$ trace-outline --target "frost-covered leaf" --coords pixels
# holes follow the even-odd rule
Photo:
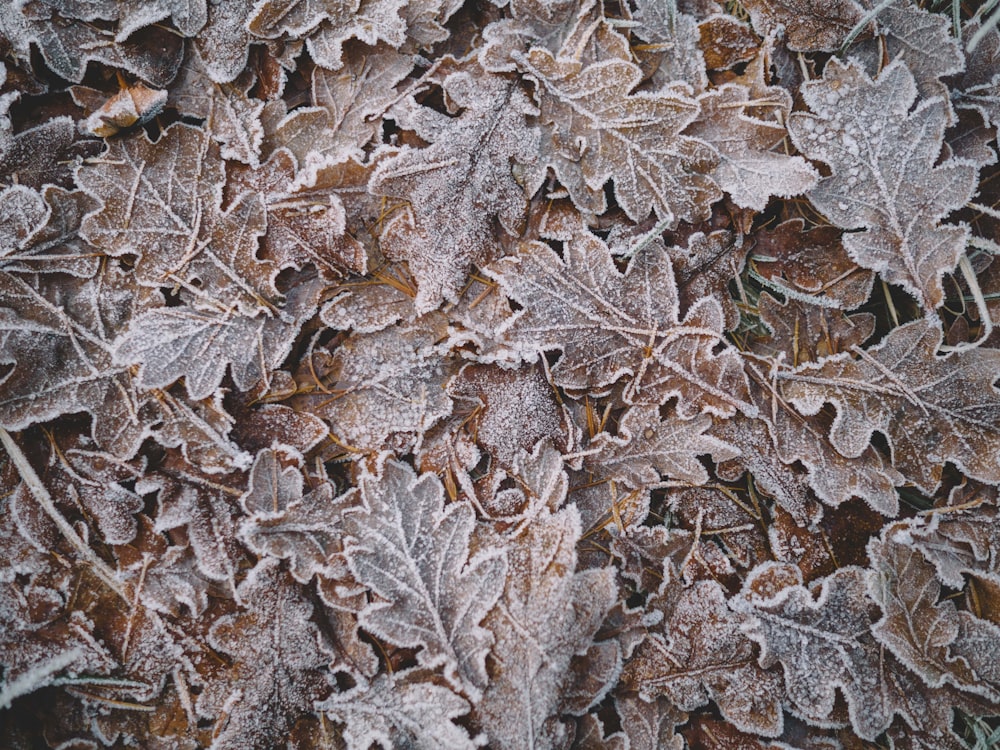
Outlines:
[[[554,56],[548,50],[535,48],[518,60],[520,67],[536,81],[543,135],[541,157],[528,181],[531,193],[544,181],[546,167],[551,166],[578,206],[599,213],[604,210],[603,187],[610,179],[614,183],[616,200],[632,220],[643,220],[653,209],[661,220],[675,224],[680,220],[694,221],[708,217],[710,205],[721,196],[716,183],[708,176],[718,160],[713,150],[701,141],[679,133],[698,117],[699,107],[683,86],[653,92],[632,92],[642,79],[641,69],[633,63],[619,59],[607,59],[585,66],[572,58]]]
[[[977,619],[968,612],[959,612],[952,601],[939,602],[941,587],[935,578],[934,568],[914,546],[905,526],[895,525],[884,530],[881,539],[871,541],[868,550],[873,568],[869,587],[872,598],[882,607],[883,617],[871,627],[875,637],[933,689],[947,682],[961,689],[979,693],[994,701],[1000,700],[1000,694],[985,676],[978,674],[965,658],[955,653],[954,646],[966,621]]]
[[[948,117],[946,101],[930,100],[910,111],[916,97],[914,78],[902,61],[893,62],[873,81],[854,63],[844,64],[835,59],[826,66],[823,79],[803,85],[803,96],[814,114],[796,113],[789,118],[789,133],[804,155],[827,163],[833,172],[808,193],[809,200],[833,223],[845,229],[865,230],[844,235],[844,246],[858,265],[878,271],[886,281],[901,285],[931,311],[943,302],[942,276],[953,269],[964,250],[967,237],[966,227],[939,224],[951,211],[964,205],[975,189],[977,169],[972,164],[952,159],[936,166]]]
[[[231,592],[235,594],[237,565],[244,552],[235,539],[236,517],[241,490],[227,483],[242,484],[238,473],[209,477],[182,461],[175,454],[157,471],[147,473],[136,485],[136,491],[142,494],[156,494],[155,532],[184,528],[201,573],[213,581],[227,582]]]
[[[452,401],[443,388],[458,364],[443,357],[447,347],[440,342],[445,332],[445,322],[436,312],[403,326],[396,326],[371,334],[354,334],[332,352],[316,352],[311,363],[301,369],[299,394],[291,400],[300,409],[319,416],[330,424],[332,434],[348,448],[377,450],[388,442],[401,447],[413,445],[437,421],[451,413]]]
[[[311,88],[313,106],[296,109],[281,121],[274,139],[294,154],[300,165],[305,166],[309,160],[341,155],[345,150],[356,155],[375,137],[380,128],[380,116],[397,99],[396,86],[413,68],[413,58],[383,45],[363,56],[355,56],[347,60],[342,68],[333,72],[318,66],[313,70]]]
[[[731,83],[700,95],[698,99],[700,110],[698,117],[686,132],[714,146],[719,155],[719,163],[710,174],[738,206],[763,211],[770,197],[777,196],[788,198],[801,194],[814,187],[818,176],[814,169],[799,156],[789,156],[778,149],[786,134],[782,123],[791,108],[791,99],[782,87],[770,87],[767,92],[772,101],[762,103],[759,96],[752,97],[747,87]],[[763,106],[768,107],[768,120],[753,116],[748,109]]]
[[[332,689],[323,670],[330,658],[319,628],[311,621],[313,606],[282,570],[277,560],[266,558],[253,568],[237,590],[241,611],[218,619],[209,630],[208,641],[212,647],[233,658],[233,668],[223,678],[210,683],[198,699],[198,711],[221,719],[216,727],[211,747],[219,750],[230,748],[270,748],[285,738],[295,719],[312,711],[314,703],[326,697]]]
[[[86,212],[94,207],[93,201],[80,191],[69,191],[53,186],[47,187],[42,195],[24,186],[11,186],[0,195],[0,265],[8,272],[60,272],[83,278],[90,278],[96,274],[99,264],[99,253],[78,236],[80,222]]]
[[[83,79],[88,62],[95,61],[114,67],[124,68],[155,86],[165,86],[173,79],[181,63],[184,45],[183,38],[162,26],[148,25],[119,40],[115,31],[100,23],[66,18],[42,2],[7,3],[0,7],[0,30],[14,44],[19,57],[30,60],[30,43],[37,44],[47,65],[63,79],[79,83]]]
[[[489,631],[479,625],[502,592],[507,565],[502,549],[469,550],[476,517],[471,504],[455,503],[445,506],[442,486],[434,475],[417,476],[407,465],[387,460],[380,476],[364,476],[360,485],[364,508],[344,516],[345,557],[356,578],[383,598],[370,604],[360,614],[361,625],[383,639],[402,647],[423,647],[417,658],[423,666],[443,668],[448,682],[474,696],[488,684],[484,659],[492,641]]]
[[[344,693],[335,693],[316,707],[332,719],[344,725],[342,735],[349,750],[368,750],[375,742],[384,747],[406,747],[415,750],[472,750],[478,746],[465,729],[452,722],[469,711],[469,705],[467,701],[447,688],[426,679],[427,675],[420,670],[409,670],[405,672],[379,675],[369,684]]]
[[[696,485],[706,483],[709,479],[708,473],[697,456],[711,454],[716,463],[733,458],[739,453],[732,446],[705,433],[712,424],[711,417],[703,414],[689,420],[682,420],[672,413],[662,420],[660,416],[660,409],[654,406],[635,406],[626,411],[619,424],[619,435],[615,437],[602,432],[592,440],[588,451],[599,450],[585,459],[585,465],[592,471],[622,482],[634,488],[660,483],[662,477],[688,482]]]
[[[453,118],[409,101],[392,111],[398,122],[432,144],[424,149],[406,149],[377,168],[368,187],[373,193],[407,200],[410,206],[389,220],[380,238],[388,257],[406,260],[418,285],[417,310],[423,312],[437,307],[443,298],[455,301],[467,277],[470,263],[483,264],[499,254],[494,226],[496,221],[509,234],[518,235],[523,228],[528,196],[513,174],[513,162],[532,163],[537,153],[537,131],[527,125],[526,117],[536,111],[516,82],[471,68],[449,74],[441,84],[452,110],[463,110]],[[452,220],[456,213],[465,217],[461,222]]]
[[[568,731],[559,719],[560,704],[571,677],[569,666],[574,654],[588,649],[600,624],[618,595],[611,569],[576,572],[576,545],[582,531],[576,508],[569,507],[555,514],[542,513],[507,547],[510,572],[502,597],[484,623],[496,635],[489,667],[489,683],[474,713],[488,734],[491,745],[503,750],[528,747],[543,748],[562,747]]]
[[[682,750],[685,746],[683,738],[676,731],[676,726],[685,722],[687,716],[669,701],[661,697],[651,702],[643,700],[633,693],[615,696],[615,706],[621,721],[622,731],[628,739],[628,750]]]
[[[770,230],[762,228],[755,233],[755,246],[751,258],[757,273],[782,286],[790,286],[794,292],[817,297],[817,303],[844,309],[853,309],[862,305],[870,296],[875,275],[872,271],[861,268],[850,257],[843,246],[841,230],[827,225],[806,229],[802,219],[791,219]]]
[[[134,318],[128,330],[115,341],[114,361],[122,365],[139,365],[138,382],[143,388],[163,388],[183,377],[187,394],[194,400],[208,398],[219,387],[228,366],[238,389],[248,390],[284,360],[300,327],[316,310],[320,285],[315,281],[302,280],[293,289],[279,315],[273,317],[262,313],[252,317],[229,311],[192,309],[188,307],[168,307],[152,310]]]
[[[154,144],[142,132],[111,142],[104,156],[78,169],[76,177],[82,188],[102,204],[101,208],[85,217],[81,231],[83,237],[112,256],[139,255],[135,270],[138,282],[151,287],[177,283],[190,287],[196,281],[206,305],[223,306],[234,303],[251,316],[278,296],[273,281],[278,269],[271,263],[257,259],[257,239],[265,230],[264,209],[259,198],[250,195],[237,197],[224,211],[221,205],[221,186],[224,181],[224,166],[217,147],[207,132],[181,123],[170,127]]]
[[[246,73],[227,83],[217,83],[212,80],[206,62],[196,47],[189,51],[176,82],[171,86],[169,102],[180,114],[204,120],[204,126],[220,145],[222,158],[235,160],[255,166],[259,163],[260,150],[265,135],[259,118],[265,103],[247,96],[247,90],[254,81],[250,74]]]
[[[353,37],[373,46],[380,40],[399,48],[405,41],[406,21],[398,15],[405,5],[402,0],[261,0],[255,6],[246,24],[251,33],[258,37],[272,39],[287,35],[294,37],[307,36],[307,44],[311,55],[318,65],[335,71],[342,66],[342,47],[347,40]]]
[[[288,150],[281,148],[257,169],[233,171],[226,186],[228,194],[235,196],[254,194],[262,200],[267,213],[267,231],[261,239],[262,249],[261,256],[283,268],[290,266],[298,267],[311,262],[326,280],[340,279],[347,270],[363,274],[367,269],[367,255],[364,247],[352,234],[353,227],[348,225],[348,210],[364,213],[351,205],[351,198],[360,193],[367,197],[367,183],[375,166],[373,162],[363,163],[345,151],[312,160],[307,170],[297,170],[294,158]]]
[[[565,432],[564,416],[558,406],[552,387],[538,367],[524,367],[514,370],[507,370],[494,365],[470,364],[448,385],[448,393],[459,402],[455,409],[468,408],[462,402],[473,402],[472,414],[463,420],[475,437],[477,443],[490,453],[502,466],[511,467],[520,451],[532,451],[537,443],[545,437],[557,438]]]
[[[873,39],[851,49],[851,55],[865,60],[872,74],[884,66],[884,60],[902,60],[913,75],[922,98],[929,99],[936,96],[948,99],[948,88],[940,79],[963,71],[966,65],[961,44],[953,33],[953,24],[946,14],[933,12],[909,0],[898,0],[879,10],[876,19],[881,39]],[[872,0],[861,0],[866,9],[876,7]]]
[[[343,528],[340,522],[341,514],[352,505],[357,495],[352,491],[335,499],[333,486],[328,482],[323,482],[304,492],[302,471],[293,463],[289,466],[282,465],[283,451],[267,449],[259,453],[250,474],[248,491],[241,499],[242,506],[251,515],[240,524],[240,537],[255,553],[289,560],[290,573],[301,583],[308,583],[316,572],[335,579],[344,575],[345,563],[341,554],[343,550]]]
[[[786,564],[773,563],[759,566],[745,582],[742,594],[729,602],[733,609],[751,616],[745,633],[761,646],[760,665],[767,668],[779,662],[783,668],[788,698],[799,713],[812,722],[830,722],[838,687],[843,694],[854,731],[863,738],[874,739],[889,726],[893,712],[886,695],[879,644],[871,633],[872,605],[866,596],[866,573],[858,567],[842,568],[824,580],[817,597],[802,585],[799,568]]]
[[[53,278],[38,289],[10,274],[0,273],[0,361],[15,365],[2,382],[0,393],[0,421],[6,428],[15,430],[65,414],[85,411],[93,417],[92,434],[97,445],[121,457],[130,458],[161,417],[155,401],[137,389],[126,367],[113,363],[111,339],[131,317],[157,304],[159,295],[137,288],[131,278],[109,264],[101,275],[89,280]]]
[[[936,355],[943,336],[935,320],[914,321],[890,332],[877,347],[856,351],[859,357],[844,353],[781,375],[783,395],[805,416],[816,414],[826,402],[836,405],[837,416],[830,428],[830,442],[846,457],[857,457],[867,449],[876,430],[888,440],[894,467],[928,493],[933,493],[939,485],[945,462],[951,461],[969,476],[990,482],[1000,481],[1000,392],[994,387],[1000,352],[983,348],[953,353],[945,358]]]
[[[94,155],[100,150],[99,142],[91,138],[81,138],[74,121],[68,117],[54,117],[35,126],[22,131],[0,144],[0,173],[4,182],[43,190],[49,183],[70,190],[73,186],[72,169],[82,158]]]
[[[743,5],[749,12],[755,28],[762,34],[768,34],[780,25],[785,27],[789,48],[795,51],[833,51],[839,48],[848,34],[864,15],[864,9],[854,0],[744,0]]]
[[[552,371],[555,383],[570,390],[600,392],[625,376],[628,380],[625,391],[626,401],[658,404],[679,395],[678,415],[687,419],[704,410],[726,416],[745,406],[745,382],[739,357],[731,348],[715,353],[722,336],[722,310],[714,299],[702,298],[691,307],[682,321],[670,259],[664,251],[653,248],[634,257],[622,276],[615,267],[606,244],[584,229],[565,245],[564,260],[540,241],[521,243],[519,255],[499,260],[488,271],[508,294],[525,308],[505,325],[505,334],[524,353],[562,349],[562,356]]]
[[[965,573],[1000,583],[1000,513],[996,508],[996,488],[971,482],[965,487],[956,488],[949,500],[949,506],[930,516],[929,522],[910,529],[913,544],[935,567],[939,581],[952,588],[961,589],[966,585]]]
[[[994,127],[1000,126],[1000,32],[995,25],[993,31],[985,35],[973,52],[966,55],[966,68],[957,86],[951,92],[955,105],[960,108],[974,108],[981,112],[985,120]],[[965,24],[965,33],[974,35],[980,31],[981,22]]]
[[[713,699],[722,715],[739,729],[766,736],[776,736],[782,733],[783,719],[781,705],[783,686],[778,675],[761,669],[756,662],[752,643],[740,630],[746,618],[727,609],[725,591],[715,581],[702,581],[683,591],[664,622],[662,634],[657,630],[649,635],[627,666],[622,680],[630,689],[637,690],[643,698],[651,700],[662,694],[681,710],[693,711]]]

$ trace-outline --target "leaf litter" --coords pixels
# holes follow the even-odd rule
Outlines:
[[[970,748],[1000,716],[1000,356],[991,314],[996,314],[998,61],[997,19],[958,3],[857,0],[502,1],[414,0],[30,1],[0,8],[0,545],[0,744],[6,747],[311,748]]]

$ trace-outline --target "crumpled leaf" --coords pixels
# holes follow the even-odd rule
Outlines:
[[[718,165],[709,173],[740,207],[763,211],[772,195],[787,198],[804,193],[815,186],[818,176],[814,169],[799,156],[790,156],[777,150],[785,136],[785,129],[782,123],[791,110],[791,99],[782,87],[770,87],[767,92],[770,101],[762,103],[768,107],[769,120],[750,114],[749,109],[762,106],[759,96],[753,97],[747,87],[732,82],[698,96],[699,116],[685,132],[714,146],[719,155]]]
[[[795,113],[789,118],[789,131],[797,147],[807,156],[828,163],[832,173],[807,194],[811,202],[834,224],[846,229],[862,229],[844,236],[844,247],[859,265],[877,271],[887,282],[901,285],[929,311],[943,303],[942,276],[954,268],[965,247],[968,232],[964,226],[938,225],[951,211],[964,205],[974,193],[977,170],[974,165],[953,159],[935,166],[948,118],[946,102],[938,100],[926,101],[910,112],[917,94],[913,77],[901,60],[891,64],[872,82],[855,63],[844,64],[835,59],[826,66],[823,79],[803,85],[802,93],[813,114]]]
[[[783,728],[782,699],[783,686],[778,675],[763,670],[757,665],[751,641],[740,631],[745,618],[727,609],[725,591],[715,581],[702,581],[683,591],[664,622],[662,634],[657,629],[648,636],[627,666],[623,679],[624,684],[649,701],[662,694],[681,710],[693,711],[713,699],[724,717],[740,730],[771,737],[780,735]]]
[[[422,647],[417,659],[425,667],[442,667],[450,685],[475,697],[487,684],[485,658],[493,638],[480,624],[501,594],[507,566],[502,549],[470,550],[471,538],[475,523],[475,512],[467,502],[444,505],[443,487],[434,475],[418,476],[405,464],[390,460],[385,463],[380,476],[363,476],[360,485],[364,508],[344,515],[345,558],[358,581],[374,590],[383,600],[370,603],[360,614],[360,624],[378,637],[402,647]]]
[[[368,184],[370,192],[401,198],[410,204],[388,222],[380,238],[388,257],[406,260],[419,288],[415,308],[422,313],[437,307],[442,299],[456,301],[471,263],[484,264],[499,253],[493,225],[496,220],[508,234],[517,235],[523,227],[527,201],[524,189],[514,176],[512,162],[531,163],[537,152],[537,132],[527,125],[526,117],[536,111],[515,81],[482,73],[473,68],[448,74],[442,85],[451,109],[463,109],[457,117],[449,117],[411,102],[392,111],[401,124],[432,143],[425,149],[406,149],[379,165]],[[466,219],[460,222],[452,221],[457,211]]]
[[[784,396],[805,416],[816,414],[826,402],[837,406],[837,416],[830,428],[830,441],[845,457],[857,457],[869,446],[875,430],[886,436],[895,468],[930,495],[937,490],[945,462],[951,461],[968,475],[991,483],[1000,480],[1000,437],[997,426],[1000,413],[1000,394],[994,386],[1000,352],[981,348],[940,357],[936,355],[943,335],[935,320],[925,319],[909,323],[890,332],[879,345],[867,350],[856,350],[858,359],[844,353],[779,376]]]
[[[335,693],[316,707],[332,719],[343,724],[342,736],[349,750],[368,750],[374,742],[386,747],[407,747],[416,750],[437,750],[442,747],[451,750],[472,750],[478,746],[465,729],[453,723],[454,719],[466,714],[470,708],[467,701],[447,688],[425,679],[422,670],[409,670],[401,673],[380,674],[369,684],[345,693]]]
[[[659,483],[663,477],[699,485],[709,481],[709,474],[696,456],[710,454],[717,463],[738,456],[738,451],[728,444],[705,433],[711,427],[712,421],[708,415],[703,414],[689,420],[681,420],[672,414],[661,420],[659,408],[654,406],[636,406],[627,410],[620,420],[618,437],[614,437],[605,432],[600,433],[591,442],[587,452],[597,451],[585,459],[585,465],[592,471],[622,482],[633,489]]]
[[[679,396],[678,413],[683,420],[703,411],[729,417],[737,408],[746,408],[744,375],[737,352],[727,348],[715,353],[722,336],[722,311],[715,299],[704,297],[692,305],[682,321],[671,264],[666,252],[653,247],[632,259],[623,275],[619,273],[604,242],[583,229],[565,247],[563,260],[546,245],[537,241],[521,243],[519,255],[498,260],[487,272],[525,309],[505,324],[503,333],[523,352],[559,349],[564,353],[552,371],[555,384],[577,391],[599,392],[624,377],[628,378],[624,394],[626,402],[658,404],[675,395]]]
[[[209,630],[208,641],[212,647],[233,658],[235,666],[219,680],[210,682],[198,699],[198,712],[212,716],[223,714],[212,742],[212,748],[269,748],[285,738],[295,719],[312,711],[314,703],[326,697],[332,689],[322,669],[330,659],[320,629],[310,620],[314,607],[300,590],[292,584],[276,559],[266,557],[252,569],[236,591],[243,611],[218,618]]]
[[[718,161],[714,150],[697,139],[679,134],[697,117],[699,108],[686,87],[678,86],[654,92],[632,92],[642,79],[641,68],[623,59],[606,59],[584,66],[572,58],[554,56],[550,51],[536,47],[518,61],[521,68],[536,82],[543,136],[541,158],[529,179],[529,193],[539,188],[550,165],[579,208],[600,213],[604,210],[603,186],[610,180],[614,182],[616,200],[630,218],[639,222],[654,209],[659,219],[674,225],[680,220],[695,221],[708,217],[710,205],[721,197],[718,187],[708,175]]]

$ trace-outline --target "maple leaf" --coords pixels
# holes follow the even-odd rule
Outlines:
[[[360,614],[361,625],[383,639],[402,647],[424,647],[418,655],[419,663],[428,667],[442,666],[450,683],[474,696],[487,685],[487,676],[484,661],[491,642],[490,633],[479,625],[502,591],[507,565],[502,549],[483,549],[470,556],[471,537],[475,523],[475,513],[470,504],[456,502],[445,507],[443,488],[434,475],[418,476],[405,464],[387,460],[380,476],[364,475],[360,484],[364,508],[344,515],[345,557],[357,580],[377,592],[384,601],[372,602]]]
[[[216,728],[212,748],[269,748],[286,735],[295,718],[312,711],[314,702],[324,699],[332,689],[323,670],[330,658],[319,629],[311,620],[313,605],[280,569],[280,563],[273,558],[265,558],[252,569],[236,591],[244,611],[221,617],[210,628],[207,641],[212,647],[234,658],[234,669],[219,680],[210,682],[198,699],[198,711],[209,716],[223,715],[224,721]]]
[[[626,667],[622,682],[648,700],[662,694],[681,710],[692,711],[711,699],[716,702],[723,716],[739,729],[766,736],[780,736],[783,726],[781,705],[782,685],[779,676],[763,670],[755,663],[752,643],[740,630],[745,618],[727,609],[725,591],[715,581],[702,581],[683,591],[664,622],[662,635],[658,632],[651,633]]]
[[[606,59],[585,66],[571,58],[555,56],[546,49],[535,48],[518,58],[518,65],[538,84],[539,120],[543,127],[542,155],[529,180],[529,193],[541,185],[549,165],[579,207],[599,213],[604,211],[604,198],[598,194],[610,179],[614,182],[616,199],[628,216],[635,221],[644,220],[653,209],[661,220],[675,225],[678,220],[696,221],[707,217],[710,205],[721,197],[718,187],[708,174],[718,161],[714,150],[695,138],[679,135],[698,116],[698,105],[682,86],[651,92],[631,93],[643,78],[639,66],[622,59]]]
[[[541,512],[507,548],[509,569],[518,573],[508,577],[501,600],[488,616],[485,624],[495,635],[488,685],[474,713],[489,734],[491,743],[501,749],[558,745],[566,730],[558,718],[570,674],[569,669],[573,654],[588,649],[603,618],[618,596],[611,569],[576,571],[576,544],[582,533],[578,511],[570,506],[557,513]]]
[[[401,126],[411,129],[432,145],[423,149],[408,148],[380,164],[372,176],[368,189],[375,194],[403,198],[410,206],[392,218],[382,232],[381,243],[388,257],[406,260],[419,288],[415,306],[420,313],[437,307],[443,298],[455,301],[465,281],[470,263],[483,264],[498,254],[494,220],[509,234],[520,234],[527,206],[525,190],[514,177],[512,162],[531,163],[537,154],[538,132],[527,125],[526,116],[537,112],[515,81],[483,73],[474,68],[452,72],[441,83],[452,111],[463,110],[454,118],[415,104],[412,99],[391,111]],[[467,218],[460,223],[450,219],[458,212]]]
[[[703,411],[729,416],[738,408],[746,408],[744,375],[738,354],[729,348],[714,353],[722,337],[722,311],[717,301],[706,296],[691,306],[682,322],[671,263],[664,251],[651,248],[632,259],[623,275],[619,273],[604,242],[583,229],[565,247],[563,260],[543,242],[521,242],[518,255],[502,259],[486,269],[508,295],[524,307],[500,331],[522,352],[562,349],[562,356],[552,371],[555,384],[577,391],[599,392],[624,377],[629,377],[624,396],[627,402],[660,404],[675,395],[679,396],[678,414],[683,420]]]
[[[859,567],[844,567],[824,579],[817,599],[801,583],[801,573],[797,567],[780,563],[765,563],[754,570],[744,584],[743,593],[729,602],[731,607],[750,616],[746,631],[748,637],[761,645],[760,663],[765,669],[779,662],[783,668],[788,697],[798,712],[812,722],[826,722],[833,711],[837,687],[843,692],[854,731],[863,738],[873,739],[889,726],[894,711],[885,694],[879,645],[871,633],[871,603],[866,597],[866,572]]]
[[[867,350],[856,349],[857,359],[846,353],[778,375],[784,396],[805,416],[816,414],[826,402],[837,406],[837,416],[830,428],[830,441],[846,457],[857,457],[868,447],[876,430],[887,438],[895,468],[931,495],[938,487],[945,462],[955,462],[966,475],[993,483],[1000,479],[1000,455],[997,424],[1000,411],[1000,395],[993,384],[1000,353],[989,348],[957,352],[943,358],[936,355],[943,336],[936,320],[926,319],[909,323],[890,332],[879,345]]]
[[[878,271],[886,281],[902,286],[931,311],[943,302],[942,276],[953,269],[964,251],[968,232],[964,226],[939,225],[939,221],[968,201],[975,190],[977,171],[973,164],[951,159],[935,167],[948,118],[946,101],[930,100],[910,111],[917,94],[913,77],[901,60],[888,65],[874,82],[855,64],[830,60],[822,79],[803,85],[802,94],[814,114],[794,113],[789,119],[789,131],[797,147],[808,157],[828,163],[832,172],[807,194],[811,202],[833,223],[846,229],[862,229],[844,236],[844,246],[858,265]]]
[[[400,673],[381,674],[367,685],[345,693],[335,693],[316,707],[344,726],[342,735],[349,750],[368,750],[375,742],[384,747],[407,747],[416,750],[436,750],[443,747],[452,750],[471,750],[479,746],[463,728],[454,724],[452,720],[467,713],[470,707],[467,701],[447,688],[430,681],[422,670],[413,669]]]
[[[818,176],[814,169],[799,156],[789,156],[774,150],[785,137],[785,128],[781,123],[791,110],[791,98],[782,87],[769,87],[762,98],[759,94],[752,96],[747,87],[732,82],[698,96],[700,111],[698,117],[688,128],[687,133],[712,145],[719,153],[719,163],[710,174],[740,207],[763,211],[772,195],[787,198],[804,193],[814,187]],[[769,120],[754,116],[747,110],[763,105],[769,109]]]
[[[731,445],[704,433],[711,427],[712,419],[703,414],[689,420],[681,420],[672,414],[666,419],[661,419],[659,407],[654,406],[636,406],[627,410],[620,420],[618,438],[602,432],[593,439],[588,450],[599,450],[594,455],[586,457],[585,464],[590,470],[620,481],[633,488],[659,484],[662,476],[698,485],[710,481],[706,469],[697,459],[698,455],[711,454],[717,462],[734,458],[739,453]]]

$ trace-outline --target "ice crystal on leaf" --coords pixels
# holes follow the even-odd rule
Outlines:
[[[0,5],[0,747],[208,748],[655,750],[759,748],[962,750],[1000,715],[1000,447],[998,74],[998,9],[940,0],[626,0],[14,0]]]

